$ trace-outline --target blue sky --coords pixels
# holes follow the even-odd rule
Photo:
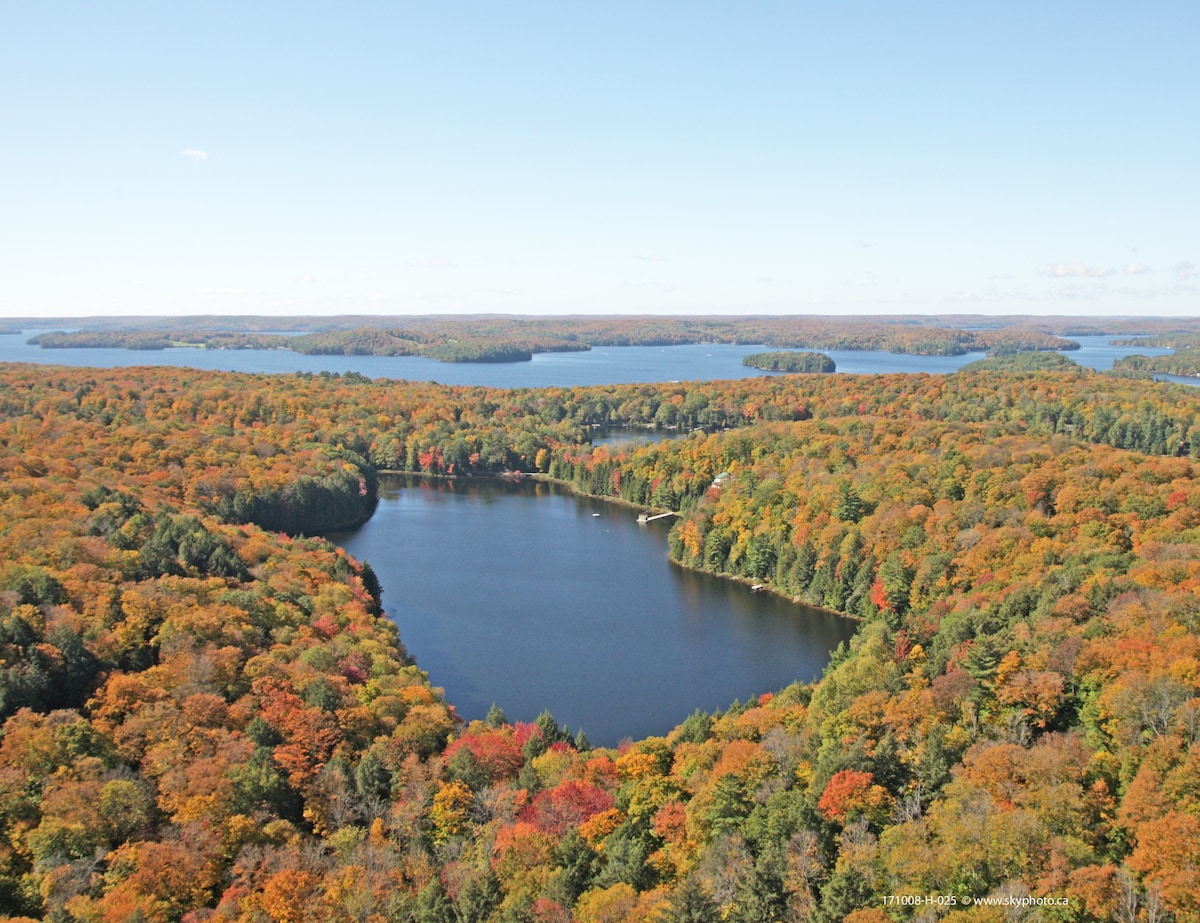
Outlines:
[[[479,3],[52,3],[5,0],[0,18],[0,316],[226,313],[997,313],[1188,315],[1200,313],[1200,68],[1195,64],[1200,4],[1178,3]]]

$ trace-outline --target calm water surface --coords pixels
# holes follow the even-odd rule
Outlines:
[[[253,373],[338,372],[354,371],[370,377],[496,387],[561,387],[608,384],[731,379],[771,375],[742,365],[742,358],[765,347],[749,345],[703,344],[666,347],[599,347],[587,352],[537,354],[527,363],[445,363],[421,357],[307,356],[284,350],[211,350],[187,348],[160,350],[96,349],[44,349],[26,344],[30,336],[42,331],[30,330],[18,335],[0,335],[0,362],[14,361],[89,367],[170,366]],[[874,351],[825,350],[835,360],[839,374],[904,373],[949,373],[983,356],[979,354],[925,357]],[[1161,355],[1171,350],[1110,346],[1111,337],[1078,337],[1082,349],[1067,354],[1081,365],[1096,369],[1110,369],[1115,358],[1129,354]]]
[[[388,478],[382,486],[378,511],[363,528],[329,537],[375,569],[384,588],[384,607],[400,628],[402,641],[465,719],[481,718],[494,701],[514,720],[533,720],[544,708],[573,729],[583,728],[594,743],[612,745],[622,738],[666,733],[695,709],[715,710],[740,699],[820,676],[831,650],[854,633],[855,623],[723,580],[683,570],[668,562],[666,542],[669,520],[637,526],[636,510],[574,496],[550,484]]]

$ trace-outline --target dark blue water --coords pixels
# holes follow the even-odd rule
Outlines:
[[[514,363],[445,363],[421,357],[307,356],[284,350],[212,350],[184,348],[151,351],[118,349],[41,349],[26,342],[37,330],[15,335],[0,335],[0,362],[28,362],[77,366],[112,367],[159,365],[254,373],[335,372],[354,371],[373,378],[440,382],[444,384],[523,388],[731,379],[771,375],[742,365],[743,356],[763,350],[763,346],[706,344],[665,347],[601,347],[585,352],[537,354],[531,361]],[[960,356],[916,356],[875,351],[823,350],[835,360],[839,374],[949,373],[983,356],[979,352]],[[1161,355],[1171,350],[1109,346],[1110,337],[1079,337],[1082,349],[1066,354],[1080,364],[1095,369],[1110,369],[1115,358],[1129,354]]]
[[[545,708],[573,729],[582,727],[594,744],[614,745],[620,738],[664,734],[697,708],[711,710],[821,674],[831,650],[856,630],[853,622],[724,580],[674,567],[667,558],[668,520],[638,526],[635,510],[571,495],[552,485],[527,482],[386,479],[375,516],[358,530],[329,536],[356,557],[370,562],[384,586],[384,605],[409,650],[465,718],[482,718],[494,701],[514,720],[532,720]]]

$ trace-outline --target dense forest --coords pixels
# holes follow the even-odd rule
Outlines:
[[[1114,362],[1114,368],[1137,372],[1166,374],[1187,377],[1200,376],[1200,349],[1192,348],[1180,348],[1174,354],[1151,357],[1136,355],[1120,358]]]
[[[1188,329],[1153,335],[1122,338],[1113,341],[1116,345],[1129,346],[1141,346],[1171,349],[1186,349],[1200,346],[1200,332]]]
[[[832,373],[836,371],[836,362],[826,354],[804,351],[774,351],[747,355],[743,359],[743,365],[763,370],[793,373]]]
[[[1200,921],[1200,392],[1182,386],[1068,370],[979,369],[950,375],[786,376],[713,383],[507,390],[371,381],[359,375],[245,376],[163,368],[104,370],[0,366],[0,912],[35,919],[101,921],[415,921],[421,923],[664,921]],[[381,469],[465,476],[515,471],[556,478],[587,493],[680,512],[669,546],[675,561],[857,616],[862,629],[816,684],[769,691],[718,714],[695,713],[664,736],[596,749],[545,714],[533,723],[509,723],[500,711],[466,725],[404,650],[371,570],[313,534],[370,516]],[[614,423],[675,429],[681,438],[624,447],[590,445],[591,426]]]

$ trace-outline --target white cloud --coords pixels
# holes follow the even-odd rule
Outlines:
[[[1151,268],[1139,262],[1135,262],[1128,265],[1125,270],[1125,274],[1137,275],[1151,273]]]
[[[1114,270],[1091,267],[1079,262],[1062,262],[1048,265],[1042,273],[1047,276],[1053,278],[1102,278],[1114,274]]]
[[[1171,267],[1177,281],[1182,281],[1194,279],[1200,276],[1200,271],[1191,261],[1182,261]]]
[[[207,152],[204,150],[188,148],[183,151],[184,155],[195,161],[205,161],[207,158]]]

